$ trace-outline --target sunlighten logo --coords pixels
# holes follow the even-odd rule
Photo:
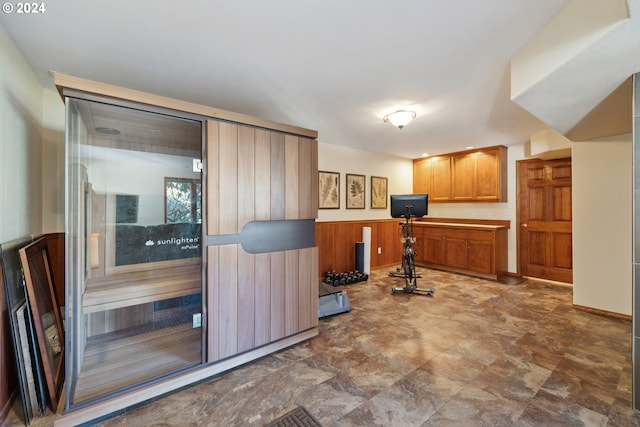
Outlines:
[[[144,244],[148,246],[161,245],[173,245],[180,246],[180,250],[184,250],[199,249],[199,237],[173,237],[170,239],[162,239],[158,240],[154,243],[153,241],[148,241]],[[148,243],[151,242],[151,244]]]
[[[157,240],[155,244],[160,245],[169,245],[171,244],[180,246],[186,244],[199,244],[199,237],[172,237],[174,238],[163,240]],[[147,241],[146,245],[150,246]],[[150,244],[153,245],[153,242]]]

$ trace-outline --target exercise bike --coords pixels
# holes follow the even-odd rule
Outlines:
[[[402,254],[402,266],[395,271],[389,274],[392,276],[405,278],[405,287],[392,287],[392,294],[401,293],[421,293],[432,297],[436,291],[432,288],[428,289],[418,287],[417,282],[417,278],[421,277],[421,273],[417,272],[414,261],[416,253],[412,246],[416,241],[412,234],[412,225],[413,217],[418,216],[425,216],[427,208],[427,195],[417,195],[395,196],[391,195],[392,217],[404,217],[406,222],[400,223],[401,229],[401,240],[403,245]],[[399,205],[404,207],[404,212],[399,214]]]

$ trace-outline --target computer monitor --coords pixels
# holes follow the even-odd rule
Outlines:
[[[428,194],[407,194],[403,195],[390,195],[391,213],[392,218],[399,218],[422,217],[428,214]]]

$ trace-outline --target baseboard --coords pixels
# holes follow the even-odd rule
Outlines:
[[[631,322],[633,316],[619,313],[612,312],[604,310],[573,304],[573,308],[587,312],[607,317],[619,319]]]
[[[565,287],[573,288],[573,284],[571,283],[562,282],[539,278],[535,277],[523,276],[521,276],[533,282],[540,282],[553,285]]]

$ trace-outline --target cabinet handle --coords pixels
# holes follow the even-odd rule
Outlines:
[[[528,224],[527,223],[523,223],[521,226],[524,228],[527,228],[528,226]]]

